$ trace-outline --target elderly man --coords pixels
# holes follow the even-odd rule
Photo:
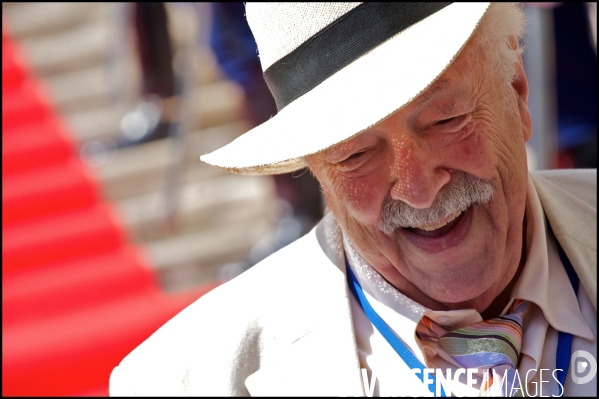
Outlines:
[[[235,173],[256,174],[282,173],[308,166],[320,182],[331,211],[312,232],[188,307],[125,358],[111,375],[111,394],[168,395],[452,395],[592,395],[596,393],[596,171],[527,172],[525,144],[532,132],[527,102],[528,87],[518,47],[523,30],[523,14],[512,4],[402,3],[247,4],[247,17],[258,44],[264,75],[279,107],[278,115],[202,160]]]

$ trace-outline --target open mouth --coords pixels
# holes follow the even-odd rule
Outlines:
[[[411,228],[407,227],[403,229],[413,234],[422,236],[435,237],[440,237],[445,235],[451,231],[460,222],[464,215],[470,208],[465,210],[450,217],[443,221],[436,224],[427,226],[423,226],[420,228],[413,227]]]

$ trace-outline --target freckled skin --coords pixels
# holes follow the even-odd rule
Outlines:
[[[527,169],[524,143],[530,139],[532,126],[527,106],[528,87],[521,63],[516,64],[516,77],[508,88],[488,67],[482,51],[473,44],[468,44],[439,80],[449,82],[431,94],[425,93],[369,130],[330,149],[305,158],[312,171],[321,183],[330,208],[356,248],[377,271],[404,294],[430,308],[440,310],[472,308],[492,316],[503,309],[522,259],[522,243],[527,182]],[[465,239],[460,245],[433,254],[421,250],[397,232],[387,237],[377,226],[385,199],[389,197],[403,201],[416,208],[428,208],[442,188],[449,183],[454,170],[463,171],[477,177],[488,179],[494,184],[494,195],[491,202],[474,207],[472,223]],[[504,100],[507,89],[510,101]]]

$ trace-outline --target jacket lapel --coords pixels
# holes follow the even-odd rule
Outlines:
[[[596,309],[597,309],[597,245],[596,225],[597,217],[596,208],[582,199],[585,195],[577,196],[577,191],[588,190],[589,185],[582,184],[567,190],[562,184],[558,185],[539,174],[530,174],[536,188],[545,213],[556,238],[560,243],[571,262],[584,288]],[[595,223],[595,230],[589,229],[589,223]],[[555,177],[559,180],[559,174]]]
[[[276,323],[266,326],[264,330],[270,332],[264,336],[265,348],[276,348],[265,354],[259,370],[247,378],[246,385],[251,395],[336,396],[364,396],[354,332],[345,273],[344,255],[341,235],[330,213],[316,228],[313,245],[319,247],[316,257],[310,264],[297,265],[307,269],[305,274],[311,280],[293,282],[295,286],[304,286],[298,294],[302,296],[297,308],[278,313],[283,319],[279,318]]]

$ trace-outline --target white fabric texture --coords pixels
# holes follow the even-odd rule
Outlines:
[[[364,396],[364,392],[346,276],[342,235],[332,215],[328,214],[312,232],[268,258],[237,278],[215,289],[178,314],[132,352],[113,371],[110,380],[110,394],[120,396],[223,395],[245,395],[298,396],[303,395]],[[572,262],[589,302],[579,302],[583,317],[596,312],[596,240],[596,170],[590,171],[553,171],[531,175],[541,203],[554,233]],[[411,373],[396,377],[404,382],[406,393],[425,389],[419,380]],[[578,392],[565,390],[567,394],[596,394],[596,378],[588,384],[577,386]],[[589,351],[596,347],[596,336],[592,339],[574,343]],[[547,353],[542,359],[554,359],[555,353]],[[544,351],[552,337],[548,334]]]
[[[246,18],[258,45],[258,50],[263,71],[280,59],[294,50],[308,39],[337,19],[362,3],[358,2],[321,3],[317,2],[309,3],[246,3]]]

